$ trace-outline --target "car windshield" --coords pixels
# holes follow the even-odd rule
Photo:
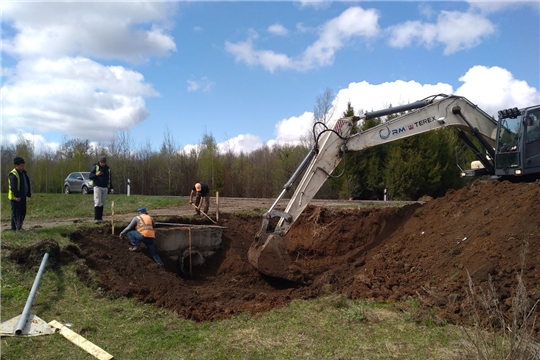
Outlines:
[[[89,177],[90,173],[88,172],[83,172],[81,173],[84,179],[89,179]]]

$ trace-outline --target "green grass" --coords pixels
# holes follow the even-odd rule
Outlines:
[[[314,300],[293,302],[287,307],[256,315],[245,314],[226,320],[207,323],[197,323],[183,319],[165,310],[100,290],[97,281],[88,285],[80,281],[76,274],[78,264],[74,263],[55,270],[46,267],[30,312],[49,322],[53,320],[72,324],[71,329],[119,359],[147,360],[158,359],[391,359],[451,359],[474,358],[474,349],[463,328],[438,322],[427,312],[420,318],[416,317],[417,303],[375,303],[367,301],[354,301],[332,293]],[[27,232],[2,234],[0,299],[2,322],[22,313],[38,268],[26,269],[9,260],[10,248],[34,245],[45,239],[54,239],[63,247],[70,243],[67,234],[78,225],[37,229]],[[56,334],[33,337],[2,337],[0,350],[2,359],[66,359],[79,360],[95,358],[60,335]],[[50,218],[86,216],[92,205],[91,196],[77,195],[37,195],[31,199],[33,208],[28,215],[38,219],[34,212],[39,211]],[[111,196],[108,201],[114,200],[119,212],[129,212],[141,205],[154,208],[179,205],[179,198],[136,196],[117,198]],[[2,217],[4,220],[6,203],[2,201]],[[58,196],[62,197],[62,206],[57,206]]]
[[[47,194],[40,193],[32,195],[28,200],[26,220],[54,219],[67,218],[88,217],[93,216],[93,212],[94,204],[92,195],[72,194]],[[109,194],[106,201],[107,213],[109,213],[112,202],[114,201],[115,214],[132,213],[139,207],[145,207],[151,209],[164,208],[174,206],[178,206],[187,204],[187,200],[176,197],[168,196],[153,196],[133,195],[129,196],[113,194]],[[7,199],[7,194],[1,193],[0,210],[1,210],[0,219],[3,221],[9,221],[11,213],[10,203]]]

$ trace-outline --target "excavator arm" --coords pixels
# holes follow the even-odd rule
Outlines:
[[[461,135],[460,137],[475,153],[487,172],[492,174],[497,123],[493,118],[463,97],[442,95],[436,95],[414,103],[356,116],[338,119],[330,127],[326,128],[315,137],[313,147],[291,178],[285,185],[281,193],[269,210],[263,217],[262,225],[248,253],[249,262],[263,274],[293,281],[302,281],[302,275],[291,267],[292,261],[286,248],[283,238],[319,190],[342,160],[346,153],[353,152],[449,126],[455,127]],[[406,113],[372,128],[355,134],[350,134],[358,121],[407,112]],[[284,211],[275,209],[276,205],[303,173],[303,175]],[[481,152],[463,132],[467,132],[477,139],[484,148]],[[269,229],[272,218],[279,218],[274,230]]]

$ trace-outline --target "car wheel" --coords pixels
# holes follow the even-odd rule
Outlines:
[[[85,186],[83,186],[82,189],[82,194],[86,195],[87,193],[88,195],[88,188]]]
[[[69,186],[66,185],[64,188],[64,192],[65,194],[69,194],[70,192]]]

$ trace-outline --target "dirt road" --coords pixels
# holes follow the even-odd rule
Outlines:
[[[265,212],[272,206],[276,199],[266,198],[250,198],[220,197],[217,205],[216,198],[212,197],[209,215],[211,218],[216,219],[216,212],[222,213],[259,212]],[[311,205],[322,206],[333,208],[345,208],[349,207],[356,208],[359,206],[367,206],[371,205],[379,207],[384,206],[394,206],[408,204],[413,202],[376,201],[336,200],[312,200]],[[24,226],[28,231],[37,228],[45,228],[71,224],[89,223],[93,223],[93,216],[89,211],[89,216],[85,217],[56,219],[49,219],[45,221],[39,221],[25,220]],[[149,214],[157,218],[181,216],[189,216],[195,214],[194,209],[191,205],[187,204],[188,197],[180,197],[178,198],[186,200],[186,204],[181,206],[158,209],[148,209]],[[118,224],[130,222],[135,213],[125,213],[123,214],[115,214],[114,218],[114,222]],[[287,206],[288,199],[278,201],[276,208],[283,209]],[[105,210],[103,219],[108,223],[112,218],[109,214],[111,213],[110,208]],[[9,221],[2,221],[0,225],[2,231],[11,227]]]

